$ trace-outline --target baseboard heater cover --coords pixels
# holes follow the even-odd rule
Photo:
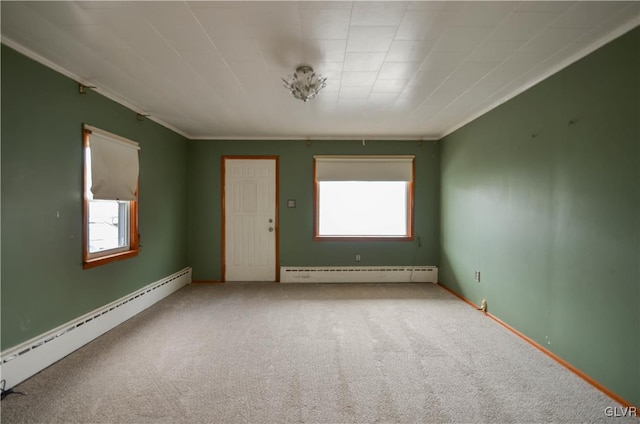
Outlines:
[[[170,276],[164,278],[93,311],[19,345],[8,349],[0,353],[0,379],[4,381],[4,389],[7,390],[13,387],[76,350],[191,282],[192,270],[188,267]]]
[[[280,277],[282,283],[376,283],[411,282],[422,283],[430,282],[434,284],[438,282],[438,269],[434,266],[345,266],[341,267],[281,267]]]

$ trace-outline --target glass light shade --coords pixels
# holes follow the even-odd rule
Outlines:
[[[312,67],[306,65],[302,65],[297,68],[290,81],[283,78],[283,84],[290,92],[294,97],[303,101],[306,102],[316,97],[320,90],[326,86],[326,80],[327,78],[315,73]]]

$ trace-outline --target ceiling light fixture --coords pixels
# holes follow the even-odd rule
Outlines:
[[[303,65],[297,66],[297,68],[290,81],[282,78],[284,85],[294,97],[303,101],[306,102],[316,97],[320,90],[326,86],[326,80],[327,78],[315,73],[311,66]]]

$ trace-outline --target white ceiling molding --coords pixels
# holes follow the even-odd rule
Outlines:
[[[248,141],[252,140],[257,141],[363,141],[361,140],[370,141],[438,141],[442,138],[433,137],[413,136],[395,136],[391,135],[383,136],[378,135],[374,136],[365,136],[367,137],[349,135],[339,136],[340,135],[330,136],[302,137],[282,135],[284,136],[252,137],[243,137],[239,136],[223,137],[192,137],[189,139],[196,140],[234,141],[240,141],[244,140]]]
[[[17,1],[0,2],[2,21],[2,43],[81,84],[190,140],[439,140],[632,29],[640,25],[640,2],[628,1],[413,2],[363,1],[347,2],[290,2],[158,1],[109,3],[84,1],[44,2]],[[307,104],[295,99],[283,88],[281,79],[305,63],[327,78],[327,86]]]
[[[487,107],[472,115],[467,119],[457,124],[442,134],[442,136],[438,139],[442,139],[483,115],[503,104],[562,70],[619,37],[632,30],[636,27],[640,26],[640,17],[630,16],[630,21],[626,24],[613,30],[564,60],[527,84],[515,90],[501,100]]]
[[[136,109],[136,107],[123,100],[117,95],[110,92],[91,82],[87,81],[68,70],[58,65],[14,41],[9,38],[2,36],[2,43],[31,59],[69,78],[86,87],[96,87],[90,89],[113,101],[150,120],[155,122],[164,127],[186,138],[190,138],[189,135],[167,123],[160,120],[147,112]]]

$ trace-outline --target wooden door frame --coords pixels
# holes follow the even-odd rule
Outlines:
[[[275,282],[280,282],[279,249],[279,156],[272,156],[268,155],[264,156],[254,155],[223,155],[221,158],[221,203],[222,207],[221,222],[222,220],[221,231],[222,253],[221,282],[226,282],[226,276],[226,205],[225,203],[226,195],[225,191],[226,187],[226,160],[274,160],[275,162],[275,243]]]

